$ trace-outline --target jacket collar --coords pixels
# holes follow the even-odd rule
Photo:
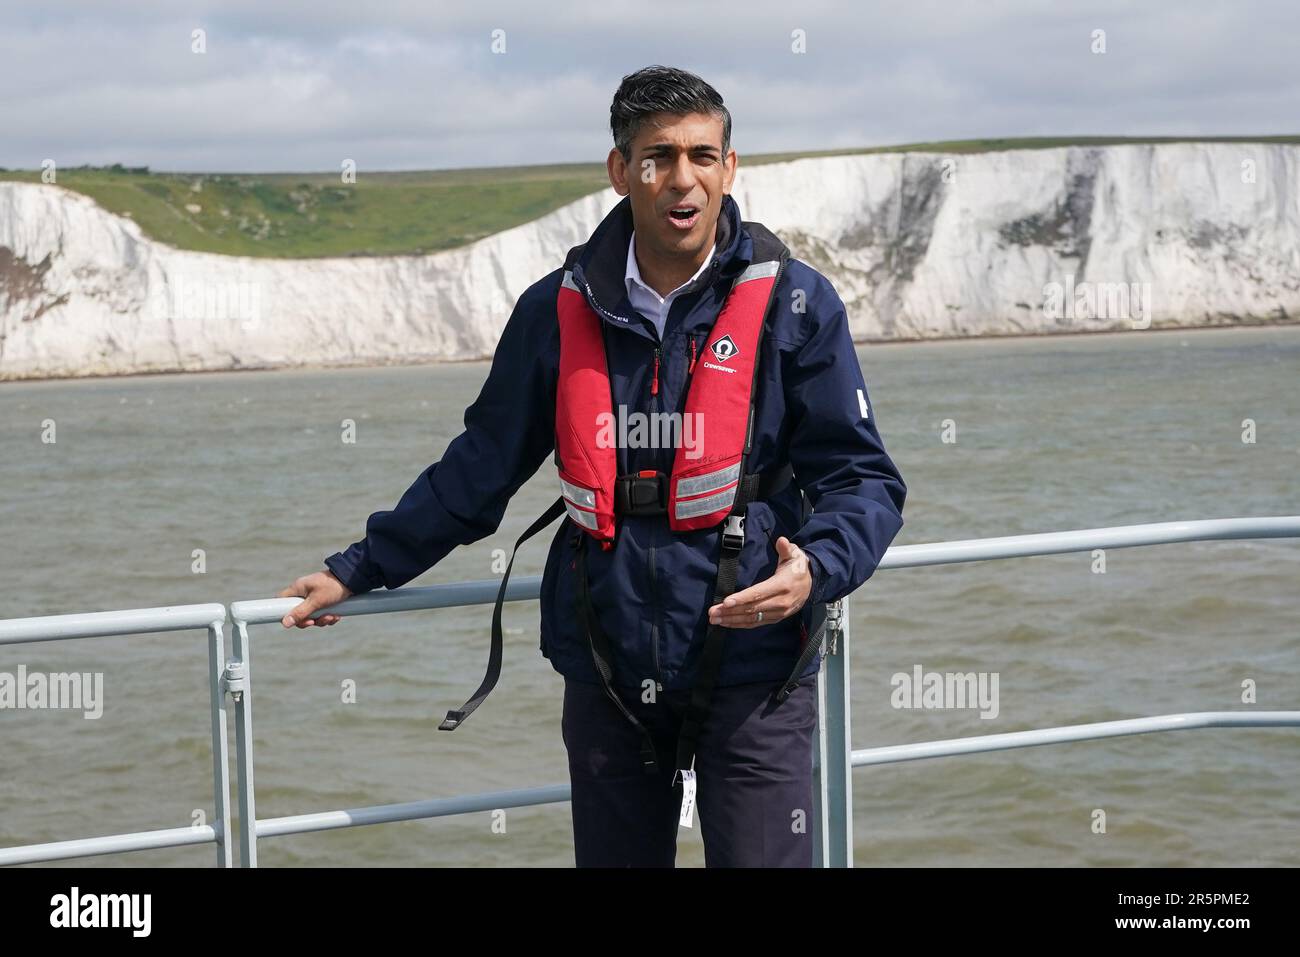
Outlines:
[[[626,275],[628,249],[634,227],[630,197],[623,197],[592,233],[572,269],[575,284],[582,290],[592,308],[608,322],[636,330],[650,337],[654,336],[653,326],[636,315],[627,296]],[[753,243],[743,227],[738,206],[730,194],[724,195],[716,230],[713,260],[680,295],[688,296],[725,279],[729,281],[748,265],[753,255]]]

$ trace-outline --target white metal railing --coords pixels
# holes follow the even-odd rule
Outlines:
[[[936,757],[953,756],[1156,732],[1212,728],[1267,727],[1297,726],[1300,712],[1276,711],[1247,712],[1217,711],[1180,713],[1042,729],[1037,729],[857,750],[852,752],[851,760],[854,767],[877,765]]]
[[[222,667],[220,641],[224,610],[220,605],[186,606],[205,609],[210,636],[210,670],[213,676],[214,782],[219,822],[225,829],[176,829],[0,850],[0,864],[218,841],[218,863],[229,867],[229,814],[225,799],[225,727],[221,692],[230,693],[235,710],[241,866],[256,866],[258,838],[566,801],[571,796],[567,784],[387,805],[327,811],[258,820],[254,805],[251,626],[278,623],[300,600],[274,598],[231,603],[233,655]],[[1192,712],[856,750],[851,747],[849,614],[846,601],[830,610],[827,654],[818,675],[819,723],[814,759],[815,804],[813,823],[818,866],[853,866],[852,768],[864,766],[1154,732],[1215,727],[1300,727],[1300,711]],[[1197,541],[1300,538],[1300,515],[1155,523],[894,547],[882,558],[882,570]],[[364,594],[350,598],[327,610],[352,616],[494,603],[500,582],[486,580]],[[147,610],[0,622],[0,645],[11,641],[142,633],[133,617],[183,609]],[[542,579],[535,576],[511,579],[506,600],[537,599]],[[119,615],[123,630],[100,632],[112,618]]]
[[[203,629],[208,632],[209,682],[212,740],[214,823],[160,830],[119,834],[0,849],[0,865],[40,862],[128,851],[216,843],[218,866],[230,867],[233,863],[230,843],[229,776],[224,692],[220,685],[225,653],[223,635],[227,609],[219,603],[0,620],[0,646],[57,640],[90,639]]]
[[[256,817],[253,778],[253,701],[251,675],[252,645],[249,626],[279,623],[301,600],[290,597],[233,602],[231,606],[233,653],[231,664],[241,666],[239,693],[234,702],[239,779],[240,865],[250,867],[257,866],[257,838],[342,827],[462,813],[483,809],[473,795],[459,800],[469,801],[462,809],[454,803],[432,801],[342,810],[260,821]],[[331,612],[353,616],[495,603],[501,582],[487,580],[431,586],[405,587],[388,592],[360,594],[331,607]],[[569,800],[568,785],[559,785],[515,793],[517,800],[505,795],[487,809],[510,806],[523,806]],[[505,600],[512,601],[539,598],[541,576],[512,577],[507,586]]]

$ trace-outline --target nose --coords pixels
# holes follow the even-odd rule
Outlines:
[[[666,186],[684,197],[690,193],[698,181],[697,172],[689,154],[684,152],[679,154],[669,169]]]

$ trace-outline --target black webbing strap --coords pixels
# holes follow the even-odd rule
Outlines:
[[[826,604],[819,603],[813,608],[812,621],[814,622],[812,634],[808,636],[800,656],[789,678],[777,692],[776,699],[778,704],[783,703],[796,688],[804,670],[823,644],[827,627]]]
[[[704,642],[688,707],[679,733],[674,784],[682,771],[692,768],[700,734],[709,709],[715,683],[722,661],[727,628],[711,622]],[[717,604],[736,591],[740,556],[744,541],[743,525],[746,506],[755,496],[758,486],[758,474],[750,473],[740,480],[731,512],[722,526],[721,547],[713,604]]]
[[[490,653],[486,674],[478,690],[460,709],[450,711],[437,730],[453,731],[477,709],[495,687],[500,675],[503,652],[503,642],[501,622],[503,604],[514,559],[520,545],[565,512],[564,500],[561,496],[517,539],[498,592],[493,615]]]
[[[753,500],[765,500],[773,497],[780,492],[794,480],[793,466],[788,461],[784,466],[757,473],[759,477],[757,491]]]
[[[614,500],[616,515],[650,516],[668,514],[668,503],[671,476],[667,473],[657,471],[647,475],[639,474],[623,475],[616,477]],[[752,500],[771,499],[793,481],[793,466],[788,462],[783,466],[758,473],[758,488]]]
[[[823,644],[827,627],[827,607],[825,603],[816,603],[811,614],[812,634],[805,636],[805,643],[798,659],[788,679],[778,691],[776,695],[777,704],[783,703],[796,688],[804,670]],[[802,497],[801,524],[806,523],[813,510],[807,494]]]
[[[640,753],[643,771],[648,774],[657,774],[659,769],[652,737],[628,708],[612,684],[612,645],[597,616],[590,600],[589,584],[586,565],[587,543],[583,541],[578,553],[576,569],[578,591],[577,596],[580,613],[587,633],[595,667],[605,693],[641,736]]]

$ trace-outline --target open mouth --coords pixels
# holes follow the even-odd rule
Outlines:
[[[667,217],[668,221],[674,228],[685,231],[691,229],[699,220],[701,213],[700,208],[693,205],[682,205],[669,210]]]

